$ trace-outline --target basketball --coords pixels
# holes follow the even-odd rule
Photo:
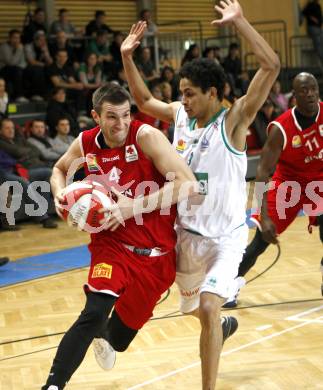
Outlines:
[[[63,210],[62,215],[63,219],[66,220],[69,226],[92,233],[100,230],[102,225],[99,222],[101,219],[110,217],[108,213],[99,213],[99,210],[103,208],[109,208],[114,202],[110,192],[101,184],[97,182],[88,180],[83,180],[85,181],[72,183],[65,188],[64,193],[64,202],[62,206]]]

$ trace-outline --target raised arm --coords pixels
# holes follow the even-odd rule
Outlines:
[[[273,125],[270,132],[267,140],[263,148],[259,164],[257,168],[256,183],[263,184],[267,184],[274,170],[279,158],[284,145],[284,140],[282,132],[277,126]],[[267,242],[275,244],[278,242],[276,235],[276,230],[275,226],[268,215],[267,196],[261,192],[261,194],[257,194],[259,204],[261,204],[261,224],[263,237]]]
[[[146,28],[146,22],[140,21],[137,24],[133,25],[128,36],[123,42],[121,46],[121,51],[123,64],[131,93],[140,111],[144,112],[154,117],[170,123],[175,120],[176,113],[181,103],[177,102],[168,104],[154,98],[144,82],[133,60],[133,54],[136,48],[140,45],[140,41],[142,38]]]
[[[264,39],[250,24],[243,15],[241,7],[237,0],[226,0],[220,2],[222,6],[215,6],[215,9],[222,14],[222,19],[212,21],[212,25],[220,25],[232,22],[239,32],[249,44],[259,63],[260,67],[250,84],[246,95],[236,101],[230,111],[227,117],[226,128],[229,138],[233,145],[238,148],[243,148],[245,144],[246,131],[254,119],[258,110],[260,109],[268,96],[272,86],[278,75],[280,70],[280,62],[278,57],[274,51]]]

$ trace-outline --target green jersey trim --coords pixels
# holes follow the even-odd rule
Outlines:
[[[224,129],[224,118],[221,124],[221,134],[225,145],[230,152],[236,155],[240,156],[244,156],[246,151],[246,149],[242,152],[234,148],[230,143],[227,137],[227,135]]]

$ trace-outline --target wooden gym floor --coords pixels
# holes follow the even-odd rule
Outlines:
[[[323,302],[320,292],[320,282],[319,261],[322,255],[322,246],[319,240],[317,228],[311,236],[306,232],[307,218],[299,217],[281,237],[281,255],[277,263],[267,272],[246,286],[241,293],[239,308],[225,312],[237,317],[240,325],[237,333],[225,343],[222,355],[217,389],[258,390],[288,390],[323,389]],[[44,382],[63,332],[74,322],[84,304],[82,286],[87,276],[87,269],[79,269],[0,289],[0,390],[39,389]],[[173,286],[168,297],[155,310],[154,317],[137,336],[128,351],[118,355],[115,368],[109,372],[104,372],[97,366],[91,346],[82,364],[65,389],[73,390],[123,390],[127,389],[178,390],[197,390],[201,388],[199,359],[198,355],[199,323],[195,318],[181,316],[177,311],[178,297],[176,287]],[[61,221],[57,231],[46,230],[30,224],[17,233],[1,233],[1,255],[8,255],[14,259],[76,246],[87,242],[87,235],[70,229]],[[277,247],[270,247],[260,259],[248,277],[250,279],[266,269],[274,260],[277,254]]]

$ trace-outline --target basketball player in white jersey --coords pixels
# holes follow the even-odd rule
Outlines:
[[[222,337],[220,314],[221,306],[237,287],[235,279],[247,242],[248,231],[245,222],[246,192],[245,177],[247,165],[245,150],[247,129],[266,99],[275,80],[279,74],[280,64],[278,57],[268,44],[247,21],[237,0],[220,1],[221,6],[215,6],[216,11],[222,14],[222,18],[211,23],[217,26],[231,22],[248,43],[260,64],[260,68],[251,82],[246,95],[238,99],[228,111],[221,106],[225,81],[223,70],[212,61],[207,59],[197,59],[184,65],[180,71],[180,90],[182,94],[182,101],[168,104],[155,99],[145,85],[132,59],[133,52],[138,47],[146,27],[145,22],[140,22],[133,26],[121,49],[123,61],[130,89],[140,111],[162,120],[175,123],[174,145],[179,154],[183,156],[194,172],[200,184],[200,193],[204,200],[200,206],[195,206],[195,212],[188,215],[179,213],[177,275],[177,282],[181,295],[181,312],[199,317],[201,324],[200,354],[201,358],[203,390],[211,390],[215,388],[220,354],[222,346]]]

